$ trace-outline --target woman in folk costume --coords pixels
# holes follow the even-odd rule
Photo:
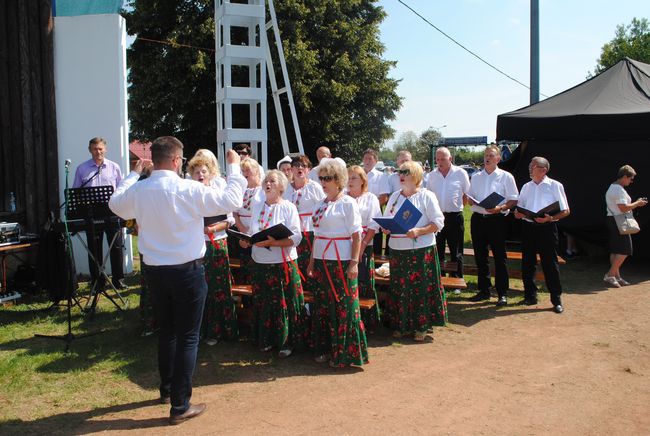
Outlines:
[[[255,202],[264,201],[264,195],[261,188],[261,168],[258,162],[251,158],[246,158],[241,161],[241,168],[242,174],[247,180],[247,187],[244,192],[242,207],[234,213],[235,223],[238,230],[243,233],[249,233],[249,227],[251,220],[252,206]],[[250,247],[244,248],[240,241],[234,254],[240,259],[240,267],[238,277],[242,283],[251,283],[251,273],[250,268],[252,263]]]
[[[296,261],[297,257],[296,247],[301,241],[300,223],[297,209],[290,201],[284,200],[282,196],[288,184],[287,178],[280,170],[270,170],[261,184],[265,199],[253,203],[251,220],[248,233],[252,235],[278,224],[283,224],[294,234],[290,237],[278,240],[271,238],[253,245],[252,250],[252,258],[254,262],[251,266],[255,316],[254,333],[261,351],[268,351],[275,347],[279,350],[279,357],[289,357],[294,347],[299,346],[304,342],[304,300],[300,274]]]
[[[308,174],[311,168],[311,162],[306,156],[302,155],[291,158],[292,182],[288,185],[283,197],[290,201],[296,206],[299,213],[301,228],[303,237],[297,249],[298,257],[298,264],[301,271],[307,271],[313,243],[313,232],[312,213],[316,204],[324,199],[325,195],[320,184],[313,181],[308,178]],[[303,289],[307,292],[313,293],[318,285],[313,279],[306,277],[303,283]]]
[[[347,171],[341,159],[324,159],[320,162],[318,173],[326,198],[318,204],[313,211],[314,241],[308,272],[320,284],[314,296],[314,303],[312,311],[312,342],[317,355],[316,361],[320,363],[328,360],[331,367],[340,367],[368,363],[367,343],[364,326],[361,320],[358,296],[358,285],[357,281],[361,231],[361,217],[356,201],[352,198],[344,194],[343,190],[347,183]]]
[[[231,279],[226,234],[226,230],[234,221],[231,213],[220,217],[205,226],[206,253],[204,260],[205,272],[208,289],[202,324],[202,337],[208,345],[214,345],[219,340],[233,340],[238,338],[238,327],[235,306],[231,291]],[[225,182],[219,176],[216,158],[209,150],[205,150],[193,156],[188,165],[188,170],[193,180],[216,189],[225,189]]]
[[[398,171],[401,189],[391,195],[384,211],[384,217],[393,217],[407,199],[423,214],[414,227],[405,234],[391,234],[389,245],[391,251],[390,262],[390,277],[391,283],[389,305],[390,318],[395,337],[413,334],[416,341],[425,341],[427,330],[434,326],[445,326],[447,318],[446,298],[440,283],[440,269],[436,250],[434,233],[444,227],[444,216],[433,193],[421,187],[423,176],[423,168],[416,162],[410,161],[402,164]]]
[[[362,230],[359,261],[359,275],[358,280],[360,297],[375,299],[375,308],[368,310],[362,310],[362,320],[367,331],[375,331],[378,325],[380,315],[375,286],[373,247],[373,237],[380,227],[372,218],[382,216],[378,198],[372,193],[368,191],[368,181],[366,173],[361,166],[356,165],[348,168],[348,180],[347,191],[348,195],[355,199],[358,205],[362,220]]]

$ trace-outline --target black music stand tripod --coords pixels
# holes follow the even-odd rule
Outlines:
[[[108,202],[114,190],[111,185],[85,188],[74,188],[66,190],[68,201],[68,212],[70,220],[81,219],[86,220],[86,229],[92,231],[92,236],[96,234],[95,220],[103,220],[102,226],[113,225],[120,231],[119,218],[108,208]],[[94,315],[99,296],[103,295],[108,299],[120,310],[126,309],[128,304],[114,285],[106,272],[106,265],[112,249],[119,234],[116,232],[111,241],[103,259],[97,259],[82,237],[77,233],[78,238],[92,261],[97,266],[98,276],[92,285],[87,303],[84,309],[90,313],[91,319]],[[107,292],[105,288],[99,289],[99,276],[103,276],[106,282],[112,289],[123,305],[121,307]],[[99,243],[104,243],[100,238]]]

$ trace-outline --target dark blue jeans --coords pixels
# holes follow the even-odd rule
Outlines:
[[[207,286],[202,259],[184,264],[171,266],[143,266],[153,301],[157,320],[159,326],[158,365],[161,379],[160,392],[162,396],[171,395],[171,415],[180,415],[189,408],[192,391],[192,378],[196,363],[201,323],[207,292]]]

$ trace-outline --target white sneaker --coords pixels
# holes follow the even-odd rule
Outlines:
[[[218,343],[217,339],[207,339],[204,341],[206,345],[212,346],[216,345]]]
[[[631,283],[625,280],[621,277],[617,277],[616,279],[619,284],[619,285],[624,286],[629,286],[630,284]]]
[[[609,285],[612,287],[616,288],[620,288],[621,286],[617,280],[616,277],[611,276],[607,276],[605,275],[603,280]]]
[[[280,358],[284,358],[289,357],[292,353],[292,349],[290,348],[282,348],[284,349],[280,350],[279,354],[278,354]]]

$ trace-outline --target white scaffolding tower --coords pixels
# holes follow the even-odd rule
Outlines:
[[[217,129],[218,157],[222,167],[225,162],[225,151],[237,143],[248,143],[257,159],[264,168],[268,168],[266,90],[267,70],[272,93],[284,155],[294,152],[304,153],[298,122],[277,23],[273,0],[247,0],[247,3],[232,3],[228,0],[217,0],[215,6],[216,39]],[[289,147],[280,96],[286,93],[295,133],[295,147]],[[271,47],[268,41],[267,34],[271,29],[273,33],[278,57],[282,72],[283,87],[279,89],[273,66]],[[233,86],[233,70],[238,70],[239,81]],[[267,2],[270,20],[265,24]],[[245,69],[249,80],[241,82]],[[234,124],[233,108],[239,116]],[[242,113],[249,113],[247,118]]]

